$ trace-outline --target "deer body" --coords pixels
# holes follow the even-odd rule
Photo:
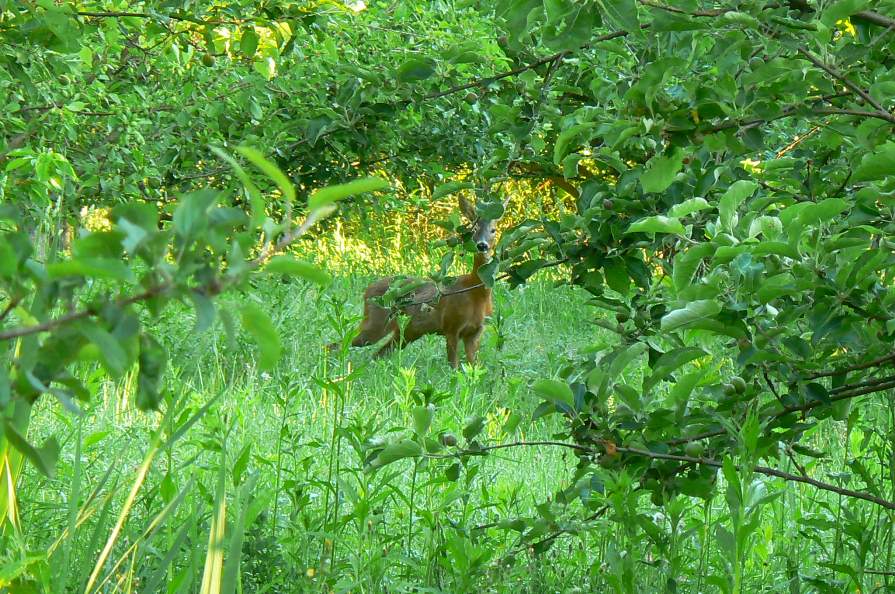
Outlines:
[[[429,334],[439,334],[445,336],[448,362],[455,368],[459,366],[458,345],[463,340],[468,363],[474,363],[484,328],[485,318],[493,312],[491,288],[485,286],[477,274],[480,267],[487,262],[496,238],[496,226],[493,220],[475,220],[475,209],[461,198],[461,211],[471,220],[475,221],[473,240],[477,250],[471,273],[461,276],[452,284],[443,288],[440,295],[434,282],[427,282],[405,297],[408,302],[393,309],[384,308],[375,301],[389,290],[399,277],[381,278],[370,284],[364,292],[364,318],[351,346],[358,347],[374,344],[390,335],[388,342],[376,353],[381,356]],[[410,318],[402,333],[395,309]]]
[[[491,289],[484,286],[477,275],[478,268],[484,261],[484,257],[477,253],[473,272],[458,278],[456,282],[445,288],[439,297],[434,283],[427,283],[408,296],[410,304],[398,309],[409,318],[402,334],[397,318],[392,311],[377,304],[374,299],[385,294],[397,277],[382,278],[369,285],[364,294],[364,317],[358,334],[351,344],[356,347],[366,346],[375,343],[389,335],[391,339],[378,351],[377,356],[385,355],[396,347],[401,347],[428,334],[439,334],[445,337],[447,345],[447,356],[450,363],[455,368],[459,365],[458,346],[463,341],[468,362],[474,363],[484,326],[485,317],[492,313]]]

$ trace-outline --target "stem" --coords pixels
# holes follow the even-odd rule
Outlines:
[[[418,469],[418,460],[414,458],[413,465],[410,496],[409,499],[409,511],[407,525],[407,539],[405,555],[410,558],[411,551],[412,533],[415,495],[416,491],[416,481]]]

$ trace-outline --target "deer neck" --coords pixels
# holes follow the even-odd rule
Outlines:
[[[475,252],[474,259],[472,271],[471,275],[477,275],[480,268],[488,262],[486,254],[479,252]]]
[[[476,284],[482,284],[482,285],[475,290],[489,297],[491,293],[491,289],[484,285],[478,275],[478,270],[489,261],[486,255],[480,252],[475,252],[472,272],[467,276]]]

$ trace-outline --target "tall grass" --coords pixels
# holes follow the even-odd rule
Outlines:
[[[585,356],[589,345],[608,340],[589,319],[598,313],[585,304],[587,295],[544,278],[514,292],[499,284],[495,292],[496,314],[484,337],[478,366],[454,371],[446,363],[444,340],[431,336],[383,359],[372,359],[369,350],[327,354],[322,346],[351,332],[361,316],[360,296],[374,269],[427,270],[440,255],[393,239],[370,246],[367,263],[352,270],[351,254],[364,253],[354,239],[316,247],[339,277],[328,290],[271,278],[221,302],[224,310],[252,300],[271,313],[286,346],[281,364],[269,374],[256,371],[251,342],[222,330],[196,335],[191,310],[172,310],[157,324],[174,360],[164,414],[142,414],[132,406],[133,378],[108,383],[88,366],[79,371],[94,396],[82,416],[76,418],[45,398],[37,403],[30,428],[33,441],[57,435],[63,448],[55,477],[49,480],[27,465],[18,487],[21,530],[0,553],[0,585],[15,573],[39,591],[56,592],[508,592],[665,591],[673,577],[679,591],[715,591],[714,579],[730,567],[716,540],[716,529],[732,522],[722,496],[702,505],[681,496],[663,510],[624,517],[612,498],[598,515],[574,502],[564,509],[553,501],[573,476],[577,460],[563,449],[525,447],[473,459],[457,468],[452,460],[403,460],[375,471],[365,467],[367,445],[383,439],[396,439],[414,426],[413,408],[423,401],[437,402],[430,435],[461,432],[467,417],[482,416],[486,442],[550,439],[562,424],[556,417],[529,421],[538,403],[527,387],[532,380],[553,375],[572,357]],[[891,568],[892,516],[875,508],[842,506],[833,497],[770,481],[763,488],[785,490],[784,495],[758,511],[756,536],[735,560],[744,591],[789,592],[794,575],[817,574],[846,585],[840,573],[821,564],[824,558],[881,571]],[[841,423],[812,437],[820,447],[840,440],[860,449],[863,436],[843,433]],[[615,498],[638,498],[637,482],[624,472],[606,490]],[[884,587],[889,575],[861,574],[862,583]],[[882,426],[892,427],[891,412],[875,402]],[[509,433],[502,430],[512,414],[524,420]],[[848,453],[828,469],[847,469]],[[516,519],[527,520],[524,545]],[[866,527],[870,535],[863,542],[857,528]]]

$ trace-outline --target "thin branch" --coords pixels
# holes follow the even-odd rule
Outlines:
[[[237,21],[223,20],[204,20],[193,17],[178,16],[172,15],[152,14],[140,12],[89,11],[76,11],[75,15],[93,18],[125,18],[129,17],[158,20],[162,21],[169,20],[194,23],[200,25],[220,25],[224,24],[233,25],[240,25],[241,23]]]
[[[839,388],[841,391],[824,400],[814,400],[798,405],[791,405],[763,418],[762,420],[773,420],[797,412],[803,412],[836,402],[895,388],[895,377],[888,377],[878,381],[870,381]],[[694,441],[725,435],[726,430],[720,429],[691,436],[672,439],[664,442],[668,445],[680,445]]]
[[[873,360],[866,362],[835,370],[828,370],[809,375],[805,379],[815,379],[839,375],[844,375],[851,372],[879,366],[895,361],[895,352],[893,352]]]
[[[757,473],[784,479],[788,481],[808,484],[816,488],[852,498],[864,500],[888,509],[895,510],[895,503],[869,493],[847,489],[806,477],[781,471],[777,469],[763,466],[755,466],[752,471]],[[618,452],[656,459],[685,462],[718,468],[722,468],[722,463],[717,460],[653,452],[636,448],[616,447]],[[736,469],[741,470],[742,466]]]
[[[18,327],[0,332],[0,341],[3,341],[48,331],[71,322],[98,315],[99,308],[92,306],[35,325]],[[257,258],[247,263],[249,272],[263,265],[274,252],[283,250],[300,237],[321,218],[329,213],[324,209],[318,209],[311,212],[299,227],[283,235],[275,245],[267,244],[261,251]],[[114,302],[116,306],[122,307],[150,299],[160,295],[171,289],[173,285],[169,281],[154,286],[138,294],[118,299]],[[218,283],[205,287],[207,294],[212,295],[217,295],[227,288],[227,284]]]
[[[561,447],[575,450],[583,453],[590,454],[598,453],[592,448],[573,443],[567,442],[545,440],[543,441],[521,441],[482,447],[469,450],[460,450],[456,452],[447,454],[420,454],[419,457],[440,459],[457,458],[463,456],[484,456],[489,452],[503,449],[523,447],[535,447],[546,446]]]
[[[781,406],[785,406],[783,400],[773,384],[769,376],[768,372],[766,368],[762,368],[763,376],[770,390],[780,404]]]
[[[864,99],[867,103],[875,108],[883,118],[892,123],[895,123],[895,117],[890,113],[866,91],[860,86],[853,82],[832,66],[828,65],[805,48],[801,46],[797,48],[797,52],[803,56],[813,64],[844,84]]]
[[[794,454],[792,447],[788,443],[784,445],[785,452],[792,463],[793,463],[803,476],[809,476],[804,466],[798,462]]]
[[[422,97],[422,100],[426,100],[438,98],[465,90],[486,85],[498,80],[514,76],[549,63],[559,61],[569,53],[569,50],[564,50],[534,61],[526,65],[495,75],[478,78],[471,82],[455,86],[445,90],[430,93]],[[629,35],[629,31],[619,30],[601,36],[582,46],[578,49],[585,49],[597,43],[611,40]],[[640,29],[645,29],[649,28],[650,24],[643,24]]]
[[[671,6],[663,5],[646,0],[638,0],[641,5],[677,14],[695,17],[715,17],[720,16],[728,12],[733,12],[737,9],[731,8],[724,8],[693,11],[688,11]]]
[[[887,500],[869,493],[847,489],[804,476],[797,475],[769,467],[761,466],[754,466],[752,472],[784,479],[791,482],[797,482],[810,485],[818,489],[833,492],[847,497],[864,500],[888,509],[895,510],[895,502]],[[434,455],[420,454],[425,457],[454,457],[468,455],[481,455],[489,451],[508,448],[521,447],[551,446],[568,448],[594,455],[600,454],[597,450],[574,443],[554,441],[537,441],[533,442],[516,442],[485,447],[476,450],[464,451],[448,455]],[[617,446],[613,445],[611,449],[615,452],[629,454],[652,459],[676,461],[722,469],[722,463],[713,459],[661,453],[642,449]],[[736,470],[743,470],[738,465]]]
[[[0,315],[0,322],[2,322],[21,301],[23,297],[20,295],[11,298],[9,302]]]
[[[485,286],[484,281],[474,285],[453,291],[438,292],[431,298],[419,301],[413,301],[399,305],[398,309],[404,308],[416,305],[420,305],[434,301],[442,297],[466,293]],[[547,268],[555,267],[568,261],[564,258],[545,263],[539,270]],[[496,278],[496,280],[503,280],[511,277],[510,273],[503,273]]]
[[[36,325],[17,327],[0,333],[0,341],[3,341],[51,330],[68,323],[93,316],[98,314],[98,309],[93,307],[88,308],[67,314]],[[116,306],[122,307],[152,298],[161,294],[169,288],[169,284],[164,283],[150,288],[141,293],[115,301]]]
[[[873,11],[860,11],[851,16],[852,17],[891,29],[895,29],[895,18],[892,18]]]
[[[878,111],[880,112],[838,108],[817,108],[811,112],[813,113],[823,115],[848,115],[862,117],[867,117],[881,119],[890,123],[895,123],[895,116],[885,111]]]

